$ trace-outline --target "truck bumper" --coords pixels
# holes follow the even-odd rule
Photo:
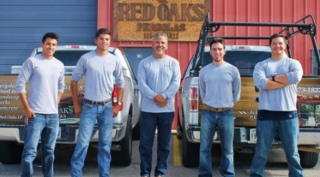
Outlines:
[[[311,145],[320,144],[320,128],[300,128],[299,140],[298,145]],[[256,129],[254,128],[239,127],[235,127],[234,132],[234,143],[237,144],[256,144],[256,140],[252,137],[254,135],[252,131]],[[198,126],[188,126],[185,130],[188,141],[194,143],[200,143],[200,132],[201,128]],[[217,131],[216,132],[213,138],[213,143],[220,143],[220,140]],[[281,142],[275,141],[274,144],[278,144]]]
[[[21,126],[14,125],[16,126],[0,126],[0,141],[14,141],[20,143],[24,143],[24,125],[19,125]],[[77,143],[77,139],[79,132],[79,126],[77,125],[61,125],[59,128],[59,133],[57,141],[57,144],[75,144]],[[113,125],[112,136],[112,141],[115,142],[120,141],[125,136],[126,124],[115,124]],[[99,131],[97,126],[95,126],[93,132],[93,136],[91,140],[91,142],[98,142],[98,138]]]

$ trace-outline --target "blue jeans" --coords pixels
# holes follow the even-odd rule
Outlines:
[[[168,164],[168,160],[170,152],[171,133],[171,129],[174,116],[174,112],[162,113],[157,113],[141,112],[141,121],[140,140],[139,149],[141,161],[140,168],[141,172],[140,174],[141,176],[145,175],[150,176],[152,165],[152,150],[154,139],[155,131],[157,127],[158,131],[158,138],[157,159],[157,165],[155,169],[155,176],[160,175],[164,176],[167,169]]]
[[[256,128],[257,128],[257,142],[255,155],[252,162],[251,167],[251,177],[263,177],[268,156],[270,150],[272,145],[273,140],[276,134],[276,131],[278,131],[284,151],[285,151],[289,170],[289,177],[299,177],[303,176],[303,170],[300,164],[300,158],[298,152],[297,145],[299,138],[299,121],[297,117],[293,119],[277,120],[258,120]]]
[[[215,112],[206,110],[202,110],[201,121],[200,150],[199,169],[199,177],[212,177],[212,166],[211,151],[213,142],[213,138],[217,127],[218,127],[218,133],[221,143],[221,147],[222,151],[220,167],[220,174],[225,177],[231,177],[235,176],[234,170],[233,155],[234,155],[233,150],[234,125],[233,109],[228,110],[219,112]]]
[[[113,119],[112,114],[112,104],[113,103],[109,102],[104,105],[99,105],[91,104],[84,102],[82,109],[79,126],[79,133],[77,139],[77,144],[73,156],[71,160],[71,176],[78,177],[82,176],[82,167],[83,167],[90,141],[93,135],[93,130],[97,119],[98,121],[99,136],[98,145],[98,169],[100,177],[109,177],[109,172],[111,157],[110,149],[112,142]]]
[[[41,159],[43,176],[48,177],[52,177],[54,174],[53,166],[54,158],[54,152],[59,126],[59,118],[57,114],[39,114],[35,113],[36,118],[30,118],[28,121],[28,125],[25,124],[25,130],[24,149],[22,155],[22,163],[21,161],[22,172],[21,177],[31,177],[33,174],[33,162],[37,154],[37,147],[41,136],[41,149],[42,155]]]

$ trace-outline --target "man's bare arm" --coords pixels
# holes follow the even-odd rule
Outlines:
[[[271,90],[272,89],[276,89],[285,87],[289,84],[278,83],[280,82],[273,81],[270,79],[269,79],[267,84],[267,88],[265,89]]]
[[[58,92],[58,104],[59,104],[63,94],[62,92]]]
[[[26,93],[19,93],[20,100],[24,108],[25,112],[25,122],[27,126],[28,124],[28,119],[31,118],[35,118],[35,115],[33,111],[29,106],[27,102],[26,95]]]
[[[117,92],[118,90],[118,102],[122,102],[124,90],[124,88],[118,88]],[[113,117],[117,117],[120,107],[117,103],[114,107],[113,105]]]
[[[73,101],[74,105],[75,113],[79,118],[81,115],[81,111],[82,109],[79,103],[78,96],[78,92],[77,81],[71,81],[71,89]]]

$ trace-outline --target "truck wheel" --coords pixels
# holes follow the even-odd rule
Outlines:
[[[177,124],[176,128],[177,134],[176,135],[179,140],[182,140],[182,128],[179,118],[179,112],[177,114]],[[177,109],[179,110],[179,108]]]
[[[186,167],[198,167],[199,165],[199,159],[200,143],[190,143],[187,138],[185,130],[182,130],[182,164]]]
[[[141,125],[140,124],[141,120],[140,122],[141,118],[141,117],[140,115],[139,120],[136,125],[133,129],[132,132],[132,139],[135,140],[140,140],[140,131]]]
[[[129,114],[126,130],[125,137],[119,142],[118,142],[114,144],[120,145],[121,149],[120,151],[111,151],[112,159],[112,164],[118,166],[128,166],[131,164],[132,158],[132,120],[130,115]]]
[[[301,166],[304,168],[312,168],[316,166],[319,160],[319,153],[313,152],[299,151],[300,159]]]
[[[4,164],[12,164],[19,163],[21,162],[21,158],[23,149],[23,146],[18,145],[14,142],[6,141],[0,141],[0,162]]]

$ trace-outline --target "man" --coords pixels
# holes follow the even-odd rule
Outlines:
[[[141,124],[139,149],[141,161],[140,167],[141,171],[140,175],[144,177],[150,176],[152,165],[152,148],[154,140],[155,130],[158,129],[158,150],[157,165],[155,169],[155,176],[160,177],[164,176],[167,169],[170,150],[171,128],[174,116],[175,107],[174,106],[174,98],[179,86],[181,76],[179,62],[175,59],[165,54],[168,46],[168,39],[166,34],[162,33],[158,33],[154,35],[153,40],[152,47],[154,51],[153,55],[146,58],[141,61],[138,67],[138,85],[143,97],[142,101]]]
[[[283,148],[286,154],[290,176],[298,177],[303,176],[303,171],[300,165],[300,158],[298,152],[297,145],[299,138],[299,123],[296,110],[297,92],[297,85],[301,79],[303,74],[303,71],[300,63],[296,60],[288,58],[285,52],[287,41],[283,35],[279,34],[275,34],[270,37],[269,43],[271,50],[271,57],[263,61],[256,64],[253,74],[254,84],[260,89],[259,94],[259,105],[257,123],[257,139],[256,152],[251,165],[251,177],[263,177],[268,154],[271,148],[273,140],[278,131]]]
[[[101,28],[96,33],[96,37],[95,42],[97,46],[96,50],[83,55],[79,60],[72,76],[71,87],[73,100],[74,102],[75,114],[80,117],[79,132],[75,149],[71,162],[71,176],[77,177],[82,176],[82,169],[92,135],[96,120],[98,121],[99,134],[98,147],[98,165],[99,177],[109,177],[109,171],[111,158],[110,149],[112,141],[113,117],[116,117],[120,109],[124,88],[124,79],[120,60],[115,56],[107,52],[111,39],[111,33],[109,29]],[[85,78],[85,88],[84,103],[82,107],[79,104],[77,82],[84,76]],[[111,96],[114,86],[114,77],[116,83],[118,86],[118,104],[112,107]]]
[[[214,38],[210,43],[210,53],[214,61],[200,70],[199,81],[201,98],[202,97],[205,108],[202,110],[201,121],[200,150],[199,171],[199,177],[211,177],[212,175],[211,150],[216,127],[218,127],[218,132],[221,142],[222,151],[220,169],[220,174],[225,177],[235,176],[233,160],[233,148],[234,126],[233,110],[232,108],[239,99],[241,86],[240,75],[238,69],[234,66],[223,60],[226,53],[224,39],[220,38]]]
[[[41,46],[43,50],[41,54],[38,54],[27,59],[24,63],[16,83],[17,91],[25,111],[24,149],[22,155],[22,160],[21,164],[22,168],[22,177],[29,177],[33,175],[33,162],[37,154],[37,147],[41,136],[42,164],[42,172],[45,177],[52,177],[54,174],[53,168],[54,152],[59,127],[58,104],[64,91],[64,87],[65,83],[64,78],[64,67],[63,63],[56,59],[53,55],[57,48],[57,44],[59,40],[59,36],[54,33],[48,33],[43,36]],[[26,97],[26,84],[28,81],[30,85],[28,103]]]

